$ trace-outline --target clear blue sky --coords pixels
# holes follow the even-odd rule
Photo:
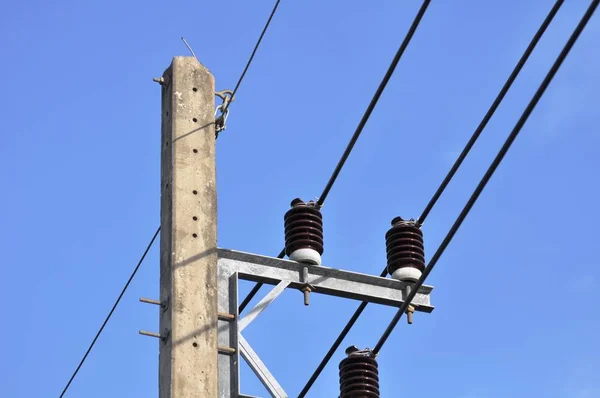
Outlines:
[[[274,1],[201,2],[28,0],[6,3],[0,18],[2,87],[0,165],[2,224],[0,231],[3,272],[2,360],[0,364],[0,384],[5,397],[57,397],[94,335],[159,222],[160,89],[151,79],[162,74],[174,55],[188,55],[179,38],[184,35],[216,78],[217,89],[233,88]],[[380,355],[382,398],[404,396],[474,398],[516,397],[585,398],[600,396],[600,349],[598,231],[599,169],[600,15],[594,17],[431,277],[435,310],[431,315],[418,314],[412,327],[402,321]],[[309,199],[319,195],[420,5],[420,1],[283,1],[231,110],[228,127],[218,140],[219,246],[275,256],[283,245],[283,215],[294,196]],[[434,1],[325,205],[325,265],[378,275],[385,262],[384,234],[393,216],[417,217],[493,99],[554,1],[460,1]],[[70,390],[68,397],[157,397],[158,341],[137,335],[138,329],[158,330],[157,308],[138,303],[139,296],[158,297],[158,249],[156,245]],[[313,295],[311,307],[304,308],[300,292],[288,291],[244,334],[292,397],[298,393],[358,303]],[[432,255],[589,3],[568,0],[470,157],[423,227],[428,258]],[[343,345],[373,346],[394,313],[393,309],[370,306]],[[308,396],[337,397],[337,365],[344,354],[340,349]],[[267,395],[246,367],[241,385],[246,394]]]

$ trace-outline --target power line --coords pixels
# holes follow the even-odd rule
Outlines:
[[[446,178],[426,208],[419,220],[422,223],[433,206],[454,175],[464,159],[485,127],[516,78],[561,6],[564,0],[557,0],[529,44],[527,48],[515,67],[488,111],[463,151],[448,174]],[[302,391],[300,398],[306,394],[337,350],[368,304],[367,302],[362,302],[357,308],[324,357]],[[379,276],[383,277],[387,276],[387,267],[385,267]]]
[[[251,64],[258,49],[269,26],[273,17],[275,14],[281,0],[277,0],[267,21],[252,52],[250,57],[247,62],[240,77],[237,82],[230,98],[234,98]]]
[[[360,122],[346,149],[331,176],[318,201],[318,205],[322,205],[329,192],[360,135],[375,106],[392,75],[401,57],[408,46],[418,27],[430,3],[430,0],[424,0],[398,50],[393,60]],[[367,302],[362,302],[357,309],[328,352],[311,377],[297,398],[303,398],[308,392],[326,365],[356,321],[367,306]],[[385,269],[380,276],[383,277],[388,273]]]
[[[118,297],[100,328],[91,343],[81,360],[59,397],[62,398],[65,394],[91,351],[100,335],[113,314],[120,301],[125,293],[140,267],[146,256],[153,244],[160,231],[160,225],[144,251],[144,252],[126,283]]]
[[[393,74],[402,56],[409,44],[431,0],[425,0],[422,5],[410,28],[395,55],[369,104],[347,146],[325,187],[317,201],[317,206],[322,206],[357,141],[370,117],[382,94]],[[239,307],[240,314],[243,310],[262,287],[263,283],[257,283]],[[278,257],[282,259],[285,254],[285,249],[283,249]]]
[[[96,342],[115,310],[124,294],[132,281],[160,231],[160,226],[159,226],[135,268],[113,306],[90,345],[62,392],[59,398],[62,398],[70,386]],[[276,11],[281,0],[277,0],[267,21],[252,52],[250,57],[245,66],[241,74],[231,95],[233,99],[242,82],[251,64]],[[182,40],[196,59],[196,56],[186,40],[182,36]],[[279,257],[282,258],[283,254]]]
[[[430,3],[430,0],[425,0],[422,5],[409,30],[401,44],[385,75],[357,127],[351,139],[318,200],[317,205],[321,206],[324,202],[350,154],[353,148],[364,128],[381,96],[404,52],[408,46],[420,22]]]
[[[536,46],[562,5],[565,0],[557,0],[549,13],[536,33],[507,80],[471,137],[452,167],[423,211],[417,222],[421,226],[435,205],[468,154],[485,128],[514,82]]]
[[[372,352],[377,356],[384,344],[422,285],[451,241],[492,176],[508,151],[524,125],[541,98],[581,33],[589,21],[600,2],[600,0],[594,0],[589,7],[560,53],[541,84],[529,103],[505,142],[453,225],[427,266],[422,275],[412,288],[410,293],[407,298],[394,317],[379,340]]]
[[[352,316],[344,328],[327,353],[309,380],[301,392],[298,398],[302,398],[306,395],[325,367],[337,349],[367,306],[368,302],[362,302]],[[387,267],[386,271],[380,276],[385,277],[387,273]]]
[[[220,115],[215,118],[215,128],[216,138],[218,138],[220,132],[226,129],[225,123],[229,112],[229,107],[234,98],[254,58],[259,47],[277,9],[281,0],[277,0],[261,33],[247,62],[235,86],[233,91],[225,90],[222,97],[223,103],[216,108],[220,111]],[[190,47],[190,51],[193,52]]]

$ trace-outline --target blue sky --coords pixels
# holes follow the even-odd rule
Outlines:
[[[0,248],[3,254],[4,310],[0,338],[4,343],[0,372],[3,397],[57,397],[159,223],[160,88],[151,79],[162,74],[174,55],[188,55],[179,38],[185,36],[202,62],[215,74],[217,90],[233,87],[272,6],[272,1],[237,2],[79,1],[6,3],[0,21],[3,85],[0,166],[2,222]],[[516,397],[581,398],[600,397],[600,356],[598,311],[600,274],[597,252],[599,145],[600,17],[596,14],[432,275],[434,313],[416,316],[414,325],[399,324],[379,357],[382,397],[406,396],[473,398]],[[227,129],[217,142],[219,246],[274,256],[283,246],[283,216],[292,198],[319,195],[420,5],[420,1],[283,1],[232,108]],[[385,262],[384,235],[393,216],[417,217],[490,104],[553,3],[552,1],[458,1],[432,4],[323,209],[325,220],[325,265],[378,275]],[[156,245],[69,391],[67,397],[157,397],[158,341],[137,335],[138,329],[158,330],[156,308],[138,302],[139,296],[158,297],[158,249]],[[313,294],[310,308],[303,306],[301,293],[288,291],[244,335],[292,397],[298,393],[358,303]],[[430,258],[588,5],[588,1],[567,1],[479,142],[423,228]],[[342,345],[373,346],[395,311],[371,305]],[[312,389],[310,397],[337,397],[337,366],[344,353],[340,350]],[[253,375],[243,368],[242,391],[248,394],[267,396]]]

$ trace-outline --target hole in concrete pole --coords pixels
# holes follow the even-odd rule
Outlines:
[[[194,233],[191,235],[195,238],[197,238],[197,234],[195,233]]]
[[[193,216],[193,220],[196,221],[199,219],[195,216]]]
[[[198,150],[197,149],[193,149],[194,154],[195,153],[198,153]]]
[[[196,347],[199,345],[195,342],[194,341],[192,345],[194,346],[192,347]]]
[[[193,91],[196,92],[197,92],[198,89],[195,87],[193,87]]]
[[[193,194],[196,195],[198,192],[195,190],[193,190]]]
[[[193,122],[197,122],[197,118],[193,118],[193,120],[192,118]]]

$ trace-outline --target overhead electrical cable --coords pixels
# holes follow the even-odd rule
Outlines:
[[[431,0],[425,0],[422,5],[411,26],[395,55],[369,104],[348,144],[325,187],[317,201],[317,206],[321,207],[338,177],[343,167],[368,121],[371,115],[393,74],[401,58],[409,44],[420,23],[423,16],[429,5]],[[263,283],[257,283],[239,306],[240,313],[246,308],[249,303],[262,287]],[[283,258],[285,255],[285,248],[279,254],[278,258]]]
[[[427,206],[425,210],[418,221],[422,224],[427,216],[462,163],[477,139],[502,101],[526,62],[557,13],[565,0],[557,0],[552,8],[543,21],[499,93],[455,163],[450,171]],[[300,398],[304,396],[309,390],[341,344],[368,304],[367,302],[362,302],[357,308],[328,351],[303,389]],[[388,274],[386,266],[379,276],[384,277]]]
[[[537,90],[511,132],[500,150],[466,204],[446,236],[425,269],[422,275],[412,288],[410,293],[386,329],[373,350],[375,356],[379,353],[395,327],[419,290],[458,230],[494,173],[508,151],[524,125],[546,90],[592,16],[598,5],[600,0],[594,0],[590,5]]]
[[[358,126],[348,145],[317,202],[318,205],[322,205],[338,176],[341,170],[365,125],[393,72],[402,55],[408,46],[418,27],[430,3],[430,0],[424,0],[398,50],[394,59],[384,78]],[[330,349],[325,358],[311,377],[301,392],[298,397],[302,398],[306,395],[337,348],[345,336],[361,314],[367,303],[362,302],[334,344],[335,348]],[[384,271],[381,276],[385,276],[388,271]]]
[[[117,307],[140,267],[147,254],[154,242],[160,231],[160,227],[159,226],[142,256],[133,271],[106,318],[95,336],[83,357],[60,395],[60,398],[64,396],[94,346]],[[245,66],[239,78],[231,95],[233,99],[242,82],[254,58],[268,28],[276,12],[281,0],[277,0],[261,33]],[[183,37],[182,39],[194,57],[196,57],[193,51],[185,39]]]
[[[226,122],[229,112],[229,107],[235,98],[235,96],[251,65],[269,26],[277,10],[281,0],[277,0],[274,5],[265,25],[242,72],[233,90],[226,90],[214,94],[217,95],[223,99],[223,103],[216,108],[220,115],[215,116],[215,128],[216,138],[218,138],[220,133],[226,129]],[[189,50],[194,54],[192,49]]]
[[[418,219],[416,224],[422,225],[429,214],[452,179],[462,164],[468,154],[485,128],[506,95],[543,35],[562,5],[565,0],[557,0],[551,10],[536,33],[495,99],[455,162]]]
[[[261,43],[270,24],[276,12],[278,7],[281,0],[277,0],[259,37],[249,58],[234,88],[233,93],[231,97],[233,98],[237,92],[251,64]]]
[[[145,250],[127,281],[108,314],[79,363],[59,397],[62,398],[65,394],[84,363],[95,344],[117,307],[143,262],[146,256],[153,244],[160,231],[160,227],[159,226],[148,244]]]

